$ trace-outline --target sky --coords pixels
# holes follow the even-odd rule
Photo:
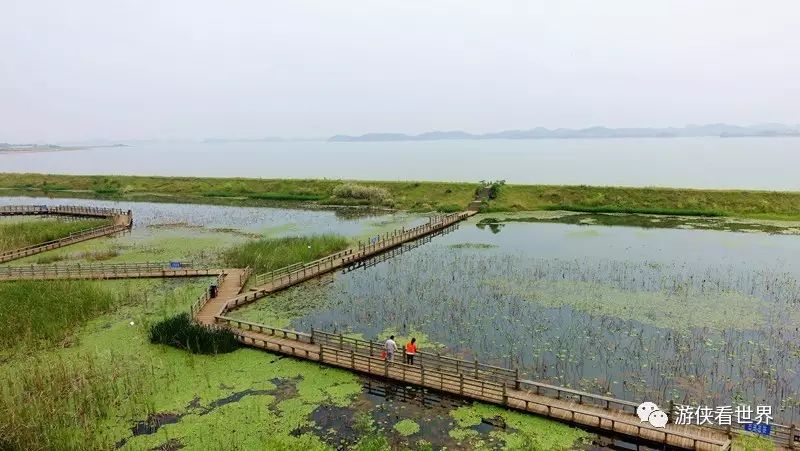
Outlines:
[[[463,130],[475,133],[536,127],[665,126],[718,122],[746,125],[767,122],[800,123],[800,3],[796,0],[698,0],[476,1],[406,0],[402,1],[204,0],[1,0],[0,5],[0,142],[55,142],[97,139],[177,139],[282,137],[311,138],[372,132],[423,132],[433,130]]]

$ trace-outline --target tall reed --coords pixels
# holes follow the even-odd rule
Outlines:
[[[248,242],[229,249],[223,255],[224,262],[231,267],[251,267],[256,273],[265,272],[295,263],[312,261],[344,249],[349,245],[347,239],[342,236],[331,234],[296,237],[271,238]]]

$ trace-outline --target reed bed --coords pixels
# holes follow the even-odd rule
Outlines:
[[[39,218],[32,220],[7,223],[0,222],[0,253],[37,244],[65,237],[72,233],[105,225],[108,221],[100,219],[89,219],[69,221],[62,221],[45,218]]]
[[[49,354],[45,357],[33,358],[13,369],[3,369],[4,381],[0,388],[0,450],[57,450],[114,449],[114,440],[104,427],[111,419],[145,417],[152,404],[150,390],[156,383],[152,376],[152,371],[144,364],[129,356],[117,359],[112,353],[108,359],[90,355],[78,355],[71,358],[62,358]]]
[[[400,334],[413,329],[424,332],[430,339],[448,345],[448,352],[510,367],[520,367],[527,377],[634,400],[646,398],[666,402],[718,405],[741,403],[775,405],[777,418],[787,422],[800,419],[800,332],[796,329],[800,319],[800,285],[796,274],[780,268],[751,268],[724,264],[698,265],[638,261],[541,259],[509,254],[480,254],[468,249],[425,248],[366,271],[355,271],[337,279],[314,311],[293,319],[292,326],[305,331],[313,327],[329,331],[361,333],[368,338],[376,338],[384,330],[395,330]]]
[[[234,247],[224,252],[222,258],[226,265],[239,268],[250,267],[256,273],[262,273],[300,262],[312,261],[345,249],[348,245],[348,240],[342,236],[330,234],[299,237],[270,238],[247,242]]]
[[[211,329],[193,322],[188,313],[182,313],[152,324],[149,330],[149,338],[151,343],[168,345],[197,354],[218,354],[232,352],[240,347],[239,343],[231,332],[225,329]]]
[[[122,286],[113,291],[105,289],[99,282],[83,281],[17,281],[0,283],[0,326],[0,349],[9,349],[19,346],[41,347],[56,344],[67,336],[69,332],[99,314],[110,311],[122,303],[138,298],[139,294]]]

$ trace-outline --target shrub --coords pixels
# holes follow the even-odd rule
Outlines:
[[[239,344],[232,332],[222,329],[212,329],[193,322],[188,313],[182,313],[153,324],[150,328],[149,337],[151,343],[165,344],[197,354],[217,354],[231,352],[239,348]]]
[[[376,205],[394,205],[390,193],[385,188],[360,185],[352,183],[346,183],[337,186],[333,189],[332,193],[334,197],[344,200],[367,201],[371,204]]]
[[[302,193],[290,193],[270,192],[265,193],[255,194],[247,196],[252,199],[268,200],[285,201],[315,201],[323,199],[324,196],[314,194]]]
[[[476,197],[480,198],[484,196],[489,200],[496,199],[499,195],[501,189],[505,184],[505,180],[490,181],[482,180],[477,188],[476,187],[475,193]]]
[[[449,213],[453,213],[458,212],[463,210],[463,208],[457,205],[453,204],[444,204],[446,205],[439,204],[441,205],[437,205],[436,209],[438,212]]]

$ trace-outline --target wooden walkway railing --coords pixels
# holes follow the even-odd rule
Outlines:
[[[61,215],[94,218],[105,218],[111,220],[111,224],[88,229],[72,233],[66,237],[0,253],[0,263],[3,263],[58,248],[88,240],[129,230],[133,224],[132,212],[108,208],[75,206],[20,205],[22,206],[0,206],[0,216],[29,215]]]
[[[342,268],[394,248],[403,244],[443,230],[475,214],[475,212],[461,212],[432,218],[428,223],[409,229],[400,229],[377,236],[372,241],[362,242],[356,246],[308,263],[298,263],[266,273],[255,275],[253,279],[253,287],[247,292],[230,300],[224,311],[232,310],[273,293],[326,273]]]
[[[56,265],[41,265],[0,267],[0,281],[17,280],[89,279],[147,278],[154,277],[180,277],[213,276],[222,274],[224,270],[201,264],[183,262],[178,265],[172,262],[147,262],[145,263],[103,263]]]
[[[128,230],[129,227],[122,225],[107,225],[75,232],[67,236],[59,239],[0,253],[0,263],[4,263],[10,261],[22,258],[88,240],[118,233]]]
[[[74,206],[58,206],[36,205],[20,205],[18,206],[0,206],[0,216],[21,215],[61,215],[91,217],[96,217],[109,218],[122,215],[130,215],[131,211],[126,211],[119,209],[96,207]]]
[[[666,428],[656,428],[641,422],[635,414],[637,404],[627,401],[551,385],[519,379],[515,370],[428,353],[418,353],[413,365],[406,364],[398,357],[390,363],[379,357],[382,346],[376,343],[315,330],[310,334],[268,326],[218,315],[217,324],[227,327],[245,345],[278,352],[408,384],[418,385],[472,399],[496,404],[549,417],[577,425],[611,431],[640,439],[688,449],[715,450],[729,450],[731,442],[728,431],[704,427],[669,424]]]
[[[190,308],[190,313],[192,318],[194,318],[211,298],[210,288],[206,288],[201,296],[194,302]],[[225,279],[226,275],[222,273],[217,276],[216,282],[216,286],[221,286]]]

